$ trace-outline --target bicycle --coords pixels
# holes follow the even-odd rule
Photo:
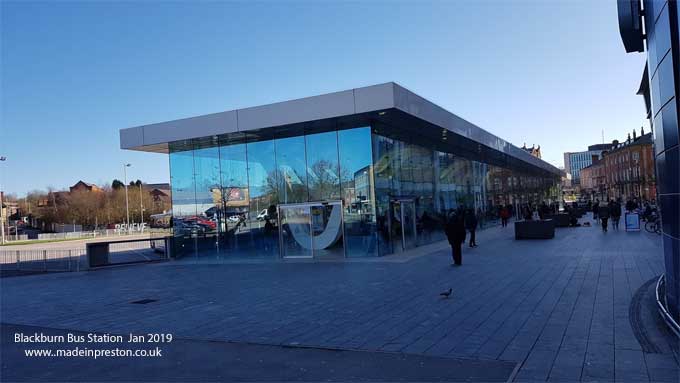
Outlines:
[[[650,233],[655,233],[659,235],[661,235],[662,234],[661,225],[660,221],[656,215],[650,217],[645,224],[645,230]]]

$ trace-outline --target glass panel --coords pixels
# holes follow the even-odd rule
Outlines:
[[[193,161],[193,150],[169,153],[170,169],[173,222],[174,248],[176,257],[181,257],[195,254],[195,244],[192,238],[192,231],[189,225],[184,224],[184,219],[196,215],[195,192]]]
[[[340,258],[344,257],[342,230],[342,205],[339,203],[331,204],[315,205],[311,207],[311,220],[312,226],[314,257],[333,257]]]
[[[278,192],[280,203],[308,202],[307,174],[305,156],[305,140],[303,136],[275,140],[276,156],[276,161],[278,172]]]
[[[402,219],[401,219],[403,230],[403,245],[405,250],[410,249],[415,247],[417,242],[416,233],[416,221],[415,223],[416,214],[415,203],[412,201],[402,201],[401,205]]]
[[[220,196],[221,192],[219,150],[218,146],[194,150],[194,171],[196,194],[196,216],[185,218],[185,223],[191,224],[192,230],[197,239],[198,257],[209,256],[216,256],[219,250],[219,233],[217,228],[223,226],[223,218],[219,211]]]
[[[280,228],[281,253],[283,258],[291,258],[312,257],[312,236],[310,231],[311,227],[311,215],[309,206],[285,206],[281,205],[279,208]]]
[[[393,210],[390,204],[390,199],[393,191],[394,168],[393,163],[394,153],[393,155],[394,140],[374,134],[372,137],[372,153],[373,157],[375,194],[376,222],[378,236],[379,254],[383,255],[392,253],[391,233],[392,229],[391,224],[393,220]]]
[[[249,229],[251,234],[252,248],[250,252],[258,256],[278,256],[278,221],[276,207],[278,200],[277,175],[275,157],[275,146],[273,141],[247,142],[248,181],[249,185],[250,212]]]
[[[335,200],[340,199],[340,183],[338,159],[338,152],[337,132],[336,131],[305,136],[306,150],[307,173],[309,188],[309,201]]]
[[[371,144],[371,135],[370,128],[358,128],[354,129],[338,131],[338,141],[343,205],[344,203],[344,215],[345,243],[347,257],[378,256],[376,229],[375,202]]]
[[[248,173],[246,147],[245,143],[234,143],[220,148],[221,190],[219,197],[219,210],[223,218],[219,227],[221,235],[220,248],[222,253],[232,256],[247,256],[250,249],[250,230],[254,222],[257,226],[256,214],[250,215],[250,202],[248,184]]]

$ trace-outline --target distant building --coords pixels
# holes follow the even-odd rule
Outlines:
[[[598,160],[602,158],[602,153],[607,150],[611,149],[612,144],[596,144],[588,147],[589,150],[577,152],[564,152],[564,161],[565,171],[572,175],[572,181],[573,185],[580,185],[580,175],[581,170],[593,164],[593,160]]]
[[[638,137],[634,133],[632,138],[630,137],[622,143],[618,143],[612,150],[606,153],[604,157],[607,194],[608,198],[620,198],[624,199],[633,198],[656,200],[656,184],[653,142],[652,134],[648,133]]]
[[[581,169],[581,194],[585,196],[588,199],[593,201],[598,200],[602,201],[607,199],[606,189],[607,190],[605,170],[605,164],[604,160],[595,160],[591,165],[585,168]]]
[[[146,189],[153,199],[154,205],[159,206],[163,206],[171,203],[171,187],[169,183],[158,183],[154,184],[143,184],[144,189]]]
[[[602,152],[602,160],[594,160],[590,166],[581,169],[580,175],[581,181],[580,186],[582,195],[591,200],[624,199],[635,198],[651,200],[656,199],[656,181],[654,169],[653,146],[652,134],[648,133],[638,137],[634,130],[633,137],[629,136],[626,141],[620,143],[616,140],[609,144],[610,150]]]
[[[87,183],[81,180],[82,181],[79,181],[74,185],[69,188],[70,193],[78,192],[79,191],[98,192],[102,192],[103,190],[101,188],[96,185],[91,183]]]
[[[541,156],[540,145],[536,147],[532,144],[532,145],[530,148],[526,146],[526,143],[525,143],[522,148],[522,149],[526,151],[533,156],[539,158],[540,160]]]

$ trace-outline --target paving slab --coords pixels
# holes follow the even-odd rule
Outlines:
[[[420,248],[414,254],[348,262],[213,262],[171,262],[76,273],[27,276],[0,279],[0,319],[3,323],[82,331],[115,332],[168,332],[179,338],[194,340],[304,346],[374,352],[389,352],[464,359],[507,361],[519,364],[517,380],[613,380],[624,378],[647,380],[668,379],[679,364],[649,300],[649,282],[664,269],[661,238],[651,233],[614,231],[603,234],[597,227],[557,228],[554,240],[515,241],[512,227],[492,228],[478,232],[479,248],[464,248],[463,267],[450,267],[450,252],[444,242]],[[453,293],[449,299],[442,299],[438,294],[452,287]],[[130,303],[143,299],[155,300],[143,305]]]

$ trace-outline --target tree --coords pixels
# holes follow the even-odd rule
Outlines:
[[[122,188],[125,186],[123,182],[117,179],[114,179],[111,185],[111,188],[115,190],[121,188]]]

